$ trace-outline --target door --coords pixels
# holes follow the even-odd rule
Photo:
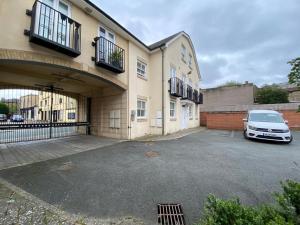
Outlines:
[[[41,2],[37,2],[36,9],[36,15],[37,19],[35,21],[35,33],[45,38],[58,43],[65,46],[69,46],[69,35],[70,25],[66,16],[70,17],[70,9],[69,5],[65,2],[61,0],[42,0]]]
[[[182,106],[181,109],[181,129],[185,129],[187,128],[188,118],[188,107],[186,106]]]
[[[100,40],[99,49],[99,59],[106,62],[106,63],[110,63],[109,60],[109,55],[111,55],[114,50],[115,39],[115,35],[113,33],[102,27],[100,27],[100,38],[101,36]]]

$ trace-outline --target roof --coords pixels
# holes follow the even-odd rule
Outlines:
[[[176,33],[168,37],[163,39],[148,46],[149,49],[152,50],[156,49],[165,45],[182,32],[177,32],[179,33]]]

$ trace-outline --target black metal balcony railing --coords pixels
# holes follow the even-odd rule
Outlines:
[[[193,101],[193,88],[189,85],[187,85],[187,99],[191,101]]]
[[[193,100],[197,105],[199,98],[199,94],[198,90],[195,89],[193,92]]]
[[[36,0],[33,6],[32,11],[27,10],[27,14],[32,16],[30,31],[26,31],[24,32],[30,36],[30,41],[58,51],[72,57],[75,57],[81,54],[81,25],[77,22],[70,18],[66,15],[58,11],[51,7],[46,4]]]
[[[198,104],[203,104],[203,94],[201,93],[199,93],[198,102]]]
[[[103,37],[98,37],[96,38],[95,39],[96,54],[95,61],[96,65],[116,73],[121,73],[125,71],[125,53],[124,49],[123,49],[112,42]]]
[[[183,83],[181,79],[180,81],[180,79],[176,77],[171,77],[173,78],[170,78],[169,82],[170,88],[169,86],[170,95],[177,97],[182,97],[183,93]]]

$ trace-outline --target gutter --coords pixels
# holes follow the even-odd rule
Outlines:
[[[165,78],[164,69],[165,53],[166,45],[162,45],[159,47],[162,53],[162,116],[161,114],[162,118],[162,135],[165,135],[165,100],[164,102],[165,98]]]

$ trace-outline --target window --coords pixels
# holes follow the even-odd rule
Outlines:
[[[59,99],[59,104],[62,104],[62,98]]]
[[[186,61],[186,49],[184,45],[182,45],[181,48],[181,57],[184,62]]]
[[[189,56],[188,64],[191,69],[192,66],[192,55],[190,53]]]
[[[111,112],[110,110],[109,119],[109,127],[112,128],[120,128],[120,110],[112,110]]]
[[[191,105],[187,108],[189,108],[189,118],[192,119],[193,117],[193,106]]]
[[[170,116],[171,118],[175,118],[176,116],[176,103],[174,101],[170,101]]]
[[[137,62],[137,73],[139,76],[146,77],[146,64],[142,62],[139,60]]]
[[[41,100],[40,102],[40,106],[42,107],[43,106],[43,102]]]
[[[146,101],[142,100],[137,100],[137,118],[145,118],[146,116]]]
[[[71,120],[71,119],[75,119],[75,113],[73,112],[69,112],[68,115],[68,119]]]
[[[170,78],[172,78],[176,77],[176,68],[173,66],[171,66],[170,69]]]

